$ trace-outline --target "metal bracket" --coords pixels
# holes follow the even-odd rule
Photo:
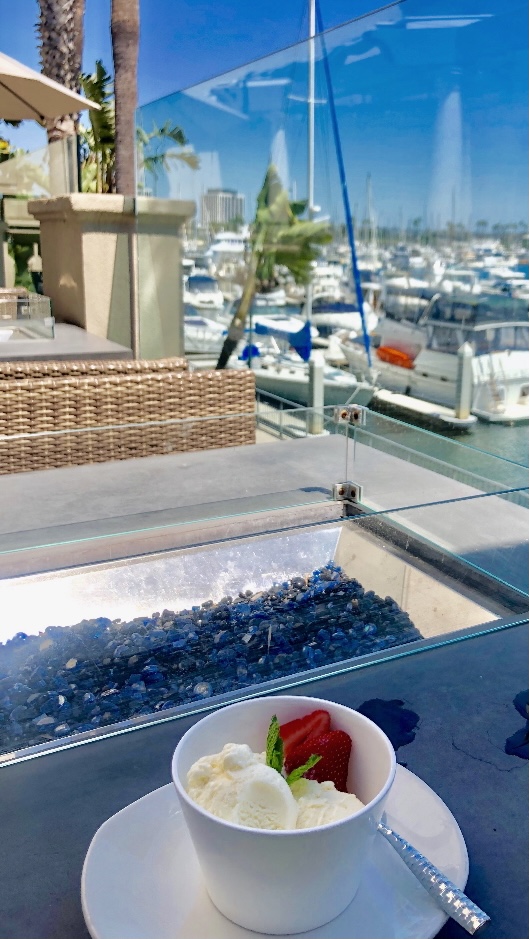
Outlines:
[[[334,408],[334,423],[346,423],[358,426],[366,425],[366,408],[358,405],[345,405]]]
[[[350,481],[345,481],[345,482],[333,484],[333,500],[349,504],[357,504],[362,502],[363,491],[362,486]]]

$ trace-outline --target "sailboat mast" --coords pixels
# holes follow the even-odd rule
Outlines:
[[[340,133],[338,124],[334,94],[331,77],[320,7],[317,0],[315,0],[317,13],[318,28],[321,35],[321,42],[322,58],[326,80],[331,120],[335,145],[342,196],[344,208],[346,226],[351,254],[352,269],[356,292],[358,307],[361,319],[363,337],[368,365],[371,369],[372,361],[370,347],[370,340],[365,315],[361,282],[356,253],[353,222],[347,188],[347,184]]]
[[[367,178],[367,209],[369,224],[369,245],[372,252],[374,253],[377,248],[377,231],[376,220],[373,208],[372,191],[372,186],[371,173],[368,173]]]
[[[309,219],[314,218],[314,177],[315,155],[315,46],[316,24],[316,0],[309,0],[309,30],[308,53],[308,211]]]
[[[314,205],[314,178],[315,156],[315,46],[316,24],[316,0],[309,0],[309,27],[308,50],[308,134],[307,147],[308,163],[307,168],[308,202],[307,208],[309,221],[313,219],[315,214]],[[311,320],[312,316],[313,286],[310,280],[306,287],[305,315],[307,320]]]

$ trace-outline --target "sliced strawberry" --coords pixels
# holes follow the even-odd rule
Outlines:
[[[280,735],[283,741],[285,759],[288,759],[290,753],[295,749],[306,741],[329,731],[331,721],[329,713],[325,710],[316,710],[309,714],[281,725],[280,730]]]
[[[315,780],[319,782],[333,781],[337,790],[346,792],[349,762],[352,745],[352,740],[346,732],[338,730],[324,733],[317,737],[304,742],[287,756],[285,762],[285,769],[287,774],[306,763],[311,755],[315,754],[321,757],[317,764],[305,773],[305,778]]]

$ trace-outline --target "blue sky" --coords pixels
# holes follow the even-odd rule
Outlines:
[[[139,69],[139,100],[141,104],[197,83],[241,64],[268,54],[298,41],[307,34],[306,0],[267,0],[266,5],[254,3],[250,0],[225,0],[217,3],[204,0],[140,0],[141,33]],[[40,71],[35,25],[38,14],[37,0],[0,0],[0,50]],[[112,70],[110,31],[110,0],[86,0],[84,66],[85,71],[92,71],[97,58],[102,58],[108,70]],[[325,0],[325,16],[329,26],[333,26],[377,7],[376,0]],[[10,137],[22,146],[37,147],[44,138],[38,127],[28,122],[16,133],[10,131]]]
[[[332,32],[328,37],[328,49],[347,166],[351,203],[363,215],[367,174],[371,172],[376,212],[382,224],[420,216],[428,222],[445,224],[453,214],[457,221],[520,221],[527,217],[527,0],[405,0],[390,10]],[[197,198],[207,186],[223,185],[244,191],[250,212],[271,151],[282,164],[290,186],[300,197],[306,195],[306,46],[294,46],[266,61],[251,61],[303,39],[307,29],[306,0],[270,0],[265,4],[252,4],[250,0],[216,3],[199,0],[142,0],[139,93],[140,104],[169,95],[141,112],[146,129],[168,118],[182,125],[203,163],[198,175],[175,165],[168,178],[159,180],[157,194]],[[339,221],[341,208],[325,83],[319,48],[317,74],[316,147],[317,203]],[[0,49],[38,69],[38,55],[34,34],[37,0],[0,0],[0,22],[10,24],[0,35]],[[110,0],[86,0],[85,70],[99,57],[111,68],[109,24]],[[377,7],[376,0],[320,0],[325,27],[332,27]],[[29,122],[8,136],[20,145],[35,147],[43,138],[38,128]],[[242,64],[252,64],[185,94],[170,95]]]

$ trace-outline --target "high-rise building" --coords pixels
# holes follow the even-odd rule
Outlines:
[[[202,196],[201,217],[202,225],[219,224],[225,225],[234,219],[244,219],[245,207],[245,196],[233,190],[215,189],[208,189]]]

